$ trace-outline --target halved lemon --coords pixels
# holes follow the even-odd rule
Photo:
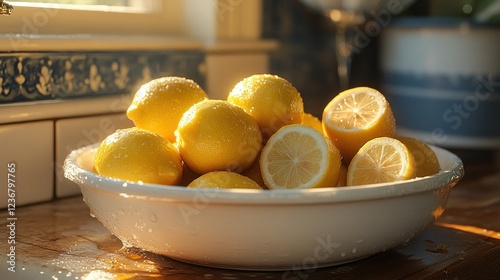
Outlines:
[[[392,182],[411,179],[416,177],[416,163],[410,151],[401,141],[388,137],[380,137],[371,140],[366,143],[353,158],[348,168],[347,179],[347,186]]]
[[[437,157],[433,150],[429,146],[423,142],[414,138],[399,136],[394,137],[402,142],[409,149],[413,156],[415,161],[417,169],[416,177],[422,177],[429,176],[438,173],[440,170],[440,165]]]
[[[269,189],[301,189],[321,187],[332,187],[336,186],[339,176],[339,172],[341,164],[341,157],[340,153],[326,136],[310,126],[301,124],[294,124],[284,126],[275,133],[267,142],[262,151],[260,161],[260,166],[263,179]]]
[[[383,94],[376,90],[368,87],[357,87],[342,92],[332,99],[324,110],[322,118],[323,129],[326,134],[340,151],[346,164],[348,164],[361,147],[368,141],[374,138],[385,136],[392,137],[395,133],[395,120],[391,109]]]

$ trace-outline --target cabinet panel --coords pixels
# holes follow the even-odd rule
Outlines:
[[[54,175],[53,162],[54,158],[53,131],[54,130],[53,121],[39,121],[24,123],[0,125],[0,188],[5,191],[1,192],[0,208],[6,208],[8,203],[7,198],[8,178],[10,178],[11,188],[16,192],[11,192],[11,195],[15,194],[15,202],[16,206],[20,206],[40,202],[47,201],[53,198],[54,180]]]

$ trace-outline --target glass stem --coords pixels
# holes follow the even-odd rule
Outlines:
[[[339,81],[340,86],[340,90],[345,90],[349,88],[350,76],[351,61],[352,49],[352,44],[349,32],[349,27],[345,25],[338,25],[337,28],[335,44],[337,61],[337,70]]]

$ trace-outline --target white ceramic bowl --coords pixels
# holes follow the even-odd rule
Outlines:
[[[343,188],[331,188],[300,190],[283,190],[269,191],[249,190],[189,189],[184,187],[134,183],[102,177],[91,172],[94,154],[97,146],[93,145],[74,151],[67,157],[64,168],[66,177],[80,185],[84,200],[95,217],[127,246],[132,246],[187,262],[210,266],[238,269],[267,270],[308,269],[339,264],[359,259],[405,244],[431,224],[443,213],[451,189],[464,174],[462,160],[446,150],[434,147],[439,159],[442,172],[432,176],[397,183]]]

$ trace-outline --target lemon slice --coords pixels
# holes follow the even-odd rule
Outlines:
[[[366,143],[353,158],[348,168],[347,179],[347,186],[392,182],[411,179],[416,176],[416,166],[415,161],[410,151],[401,141],[388,137],[381,137],[370,140]]]
[[[309,126],[300,124],[287,125],[278,130],[267,142],[262,151],[260,161],[260,166],[263,179],[269,189],[302,189],[320,187],[332,187],[336,186],[339,176],[339,172],[341,164],[341,158],[340,153],[324,135],[315,129]]]
[[[345,162],[348,163],[362,146],[368,141],[377,137],[387,136],[392,137],[395,132],[395,120],[391,109],[383,94],[376,90],[368,87],[357,87],[342,92],[331,100],[324,110],[322,118],[323,128],[326,134],[340,151]]]

